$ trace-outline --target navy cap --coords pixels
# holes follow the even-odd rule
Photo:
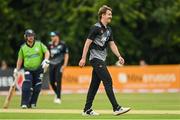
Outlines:
[[[59,36],[59,32],[55,31],[51,31],[53,32],[50,32],[50,36]]]

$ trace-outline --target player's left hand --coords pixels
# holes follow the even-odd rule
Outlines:
[[[44,70],[44,72],[46,72],[48,67],[49,67],[49,62],[51,62],[47,59],[44,59],[42,63],[41,62],[42,67]]]
[[[64,65],[62,65],[61,68],[61,72],[63,72],[66,66]]]
[[[79,66],[81,67],[84,67],[86,62],[86,59],[82,58],[81,59],[79,62]]]
[[[119,59],[119,63],[123,65],[124,64],[124,60],[120,55]]]

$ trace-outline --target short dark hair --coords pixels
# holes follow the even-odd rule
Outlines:
[[[100,7],[99,12],[98,10],[99,19],[101,19],[103,13],[104,15],[108,9],[109,10],[112,12],[112,8],[111,8],[106,5],[102,5],[104,6]]]

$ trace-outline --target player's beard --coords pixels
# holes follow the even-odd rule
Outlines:
[[[112,19],[110,16],[107,21],[107,23],[110,23]]]
[[[31,38],[27,39],[27,43],[30,45],[32,45],[33,44],[35,40],[34,37],[29,37]]]

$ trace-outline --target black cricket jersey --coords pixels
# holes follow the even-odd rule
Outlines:
[[[108,26],[104,26],[101,22],[97,22],[99,23],[94,24],[91,29],[89,33],[88,38],[89,39],[93,41],[90,47],[90,55],[89,60],[93,60],[91,59],[96,58],[104,61],[106,60],[107,52],[107,48],[109,41],[113,41],[113,37],[111,28]]]
[[[50,56],[50,64],[51,64],[55,65],[60,63],[61,64],[62,63],[64,59],[64,55],[69,52],[67,45],[62,41],[60,41],[58,45],[55,45],[51,42],[49,42],[49,46]]]

